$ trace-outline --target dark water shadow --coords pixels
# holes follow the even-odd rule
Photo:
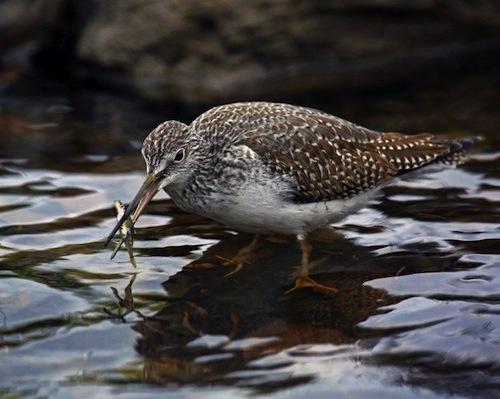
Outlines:
[[[268,241],[260,247],[257,260],[232,277],[224,277],[229,269],[221,265],[218,256],[230,257],[252,237],[239,235],[213,246],[198,260],[190,264],[163,284],[169,298],[163,309],[154,315],[154,320],[141,321],[134,328],[141,334],[136,350],[145,357],[144,380],[157,383],[178,382],[197,384],[215,383],[240,385],[245,382],[226,376],[231,372],[253,368],[249,365],[253,360],[300,345],[328,343],[338,345],[351,344],[366,334],[356,328],[356,324],[375,312],[378,307],[392,302],[382,291],[363,286],[367,279],[389,275],[397,269],[369,273],[371,258],[369,252],[342,239],[334,246],[315,242],[315,256],[328,256],[329,268],[335,271],[315,273],[319,282],[340,288],[336,296],[304,290],[288,294],[284,293],[291,285],[300,254],[293,241],[274,243]],[[300,377],[277,382],[272,385],[286,387],[304,382],[312,377]],[[339,251],[352,254],[351,258],[341,258],[336,262],[332,260],[334,255],[326,252]],[[233,347],[227,343],[237,341],[241,344]],[[199,363],[200,358],[211,361]],[[261,389],[270,385],[263,382]],[[349,246],[351,251],[345,252]]]
[[[239,235],[227,238],[207,250],[201,258],[191,263],[162,284],[168,298],[160,311],[149,317],[140,317],[133,327],[140,335],[136,344],[136,350],[143,358],[143,370],[138,382],[161,384],[175,383],[202,386],[218,385],[251,388],[259,392],[271,392],[312,382],[316,377],[314,373],[292,375],[285,371],[296,359],[305,356],[315,356],[315,348],[329,347],[320,351],[319,356],[354,358],[376,368],[377,363],[407,367],[399,357],[372,356],[369,351],[383,336],[404,331],[405,327],[387,331],[360,327],[359,323],[380,312],[380,308],[400,301],[382,290],[369,287],[365,282],[379,278],[430,271],[447,271],[471,267],[450,254],[428,255],[432,248],[421,248],[422,255],[402,252],[385,256],[375,256],[372,248],[359,246],[329,229],[316,234],[314,242],[314,257],[326,257],[326,261],[315,271],[314,278],[320,282],[338,288],[338,294],[332,295],[316,292],[306,289],[289,294],[284,293],[291,286],[293,273],[301,255],[292,239],[267,241],[259,247],[257,260],[232,277],[223,277],[230,270],[222,265],[219,256],[229,257],[251,240],[251,236]],[[133,278],[127,288],[129,299],[132,294]],[[291,355],[278,362],[274,359],[284,353]],[[420,378],[415,384],[423,384]]]

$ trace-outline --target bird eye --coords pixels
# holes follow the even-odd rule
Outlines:
[[[183,148],[182,148],[177,151],[177,152],[174,159],[175,162],[179,162],[183,160],[185,155],[185,152]]]

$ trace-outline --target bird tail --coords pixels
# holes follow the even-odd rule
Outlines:
[[[424,162],[420,161],[419,163],[406,165],[397,172],[398,176],[421,169],[428,166],[435,165],[448,165],[453,166],[461,164],[467,159],[467,150],[479,142],[484,140],[483,136],[478,136],[456,139],[436,139],[435,137],[428,135],[432,138],[426,142],[432,146],[430,153],[425,144],[416,150],[417,152],[424,151],[428,157]]]
[[[446,140],[436,140],[436,143],[439,144],[446,145],[449,149],[448,153],[442,155],[438,157],[430,163],[435,163],[447,165],[457,165],[461,164],[466,160],[467,156],[467,150],[471,147],[480,142],[484,140],[484,136],[472,136],[466,138]]]

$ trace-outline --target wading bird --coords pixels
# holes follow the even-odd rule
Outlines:
[[[308,233],[341,219],[365,206],[374,193],[397,176],[435,163],[457,163],[463,156],[464,150],[475,142],[474,138],[451,140],[438,138],[428,133],[413,135],[372,131],[318,110],[285,104],[262,102],[232,103],[212,108],[198,117],[189,125],[176,121],[166,121],[154,129],[145,139],[142,150],[147,172],[146,179],[124,214],[107,239],[107,244],[130,215],[134,224],[144,208],[159,190],[164,189],[178,207],[185,211],[205,216],[239,231],[255,233],[257,237],[232,260],[238,272],[256,247],[258,234],[277,233],[297,236],[302,250],[302,260],[294,289],[308,287],[335,292],[335,288],[323,286],[309,277],[311,247],[307,240]]]

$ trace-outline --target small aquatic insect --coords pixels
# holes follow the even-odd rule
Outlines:
[[[121,237],[111,256],[111,260],[114,258],[124,242],[126,247],[129,257],[130,261],[134,267],[138,267],[137,266],[133,252],[134,233],[134,229],[133,222],[129,216],[121,226],[120,231]],[[120,200],[114,201],[114,206],[117,213],[117,219],[119,222],[125,213],[126,209],[124,204]]]

